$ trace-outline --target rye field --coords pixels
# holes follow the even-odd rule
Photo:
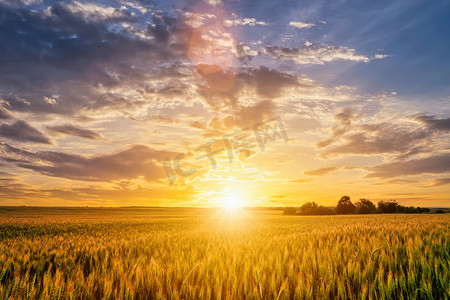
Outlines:
[[[233,211],[217,209],[166,208],[9,208],[0,208],[0,298],[5,299],[450,299],[450,214],[392,215],[304,216],[283,216],[280,210],[245,209]]]

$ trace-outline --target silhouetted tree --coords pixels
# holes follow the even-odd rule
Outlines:
[[[377,207],[378,205],[378,210],[383,213],[395,213],[397,212],[398,204],[395,200],[383,200],[379,202],[378,201]]]
[[[356,208],[354,204],[350,201],[350,197],[348,196],[343,196],[339,201],[336,208],[336,213],[339,214],[350,214],[355,212]]]
[[[441,209],[439,209],[434,212],[437,214],[441,214],[446,212]]]
[[[356,209],[356,213],[361,214],[367,214],[376,212],[376,207],[370,200],[363,198],[357,202],[355,203]]]

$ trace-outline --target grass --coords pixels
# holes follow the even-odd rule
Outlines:
[[[448,299],[450,295],[450,215],[365,215],[343,216],[282,216],[280,211],[260,210],[245,210],[237,214],[211,209],[147,209],[133,208],[113,209],[75,208],[71,209],[17,208],[0,208],[0,298],[5,299],[278,299]]]

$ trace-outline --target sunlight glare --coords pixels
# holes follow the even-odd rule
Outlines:
[[[229,192],[225,197],[223,205],[228,209],[236,209],[241,207],[243,203],[243,201],[241,193],[237,192]]]

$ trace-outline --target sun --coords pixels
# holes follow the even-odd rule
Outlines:
[[[242,195],[240,192],[234,191],[232,192],[230,192],[226,194],[223,201],[223,206],[228,209],[233,210],[240,208],[243,204],[243,200]]]

